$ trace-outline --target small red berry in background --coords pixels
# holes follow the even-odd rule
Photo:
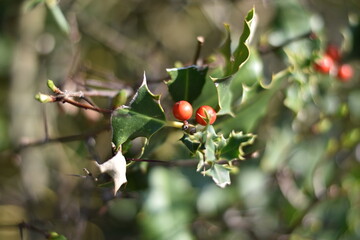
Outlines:
[[[347,64],[342,64],[344,65],[340,65],[338,69],[337,76],[340,81],[345,82],[349,81],[353,76],[353,70],[351,65]]]
[[[173,114],[175,117],[176,118],[181,121],[185,121],[191,118],[193,111],[192,105],[188,102],[183,100],[175,103],[173,107]]]
[[[322,73],[326,73],[326,74],[330,72],[331,70],[335,65],[334,61],[330,56],[326,55],[325,54],[322,58],[315,62],[314,67],[317,71]]]
[[[212,125],[215,122],[216,118],[216,111],[211,107],[206,105],[198,108],[196,112],[196,122],[204,126],[208,124]]]
[[[339,49],[336,45],[332,44],[329,44],[326,49],[326,53],[325,54],[333,59],[333,61],[338,62],[341,58],[341,54]]]

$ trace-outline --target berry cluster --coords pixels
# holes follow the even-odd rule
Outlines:
[[[187,120],[191,118],[193,113],[193,109],[191,104],[188,102],[183,100],[175,103],[173,107],[173,114],[178,120],[183,121],[185,126],[187,124]],[[205,126],[209,124],[210,125],[211,125],[215,122],[216,118],[216,112],[212,107],[205,105],[203,106],[202,106],[197,109],[195,119],[198,124]]]
[[[337,46],[330,44],[329,44],[326,49],[324,56],[322,58],[315,62],[314,67],[315,70],[321,73],[326,74],[330,74],[336,76],[339,81],[345,82],[349,81],[353,76],[353,70],[351,65],[347,64],[341,64],[340,62],[341,58],[341,54]]]

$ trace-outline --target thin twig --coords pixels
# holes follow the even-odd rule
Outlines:
[[[64,97],[58,97],[57,95],[56,101],[61,102],[68,103],[72,105],[77,106],[77,107],[89,110],[92,110],[100,113],[107,114],[111,114],[113,110],[100,108],[86,104],[81,103]]]
[[[197,39],[197,45],[195,53],[193,60],[193,65],[197,65],[197,62],[200,56],[201,50],[205,40],[203,36],[198,36]]]
[[[49,137],[48,129],[48,125],[46,111],[45,105],[42,109],[44,121],[44,127],[45,139],[48,139]]]

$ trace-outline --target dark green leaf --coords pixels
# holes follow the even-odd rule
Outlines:
[[[228,160],[237,159],[243,159],[244,154],[243,149],[244,146],[249,145],[253,143],[255,139],[255,135],[254,135],[250,133],[245,135],[241,132],[232,132],[230,135],[226,144],[221,150],[220,148],[220,157]]]
[[[174,101],[186,100],[191,103],[200,95],[203,87],[205,83],[206,75],[208,69],[207,67],[192,66],[188,67],[167,69],[167,71],[172,79],[166,82],[167,86],[168,84],[169,91]]]
[[[149,138],[157,131],[163,127],[166,123],[164,112],[159,101],[160,96],[153,95],[148,89],[145,76],[144,77],[144,81],[136,93],[129,106],[123,106],[113,112],[111,120],[113,132],[113,142],[117,148],[126,141],[139,137],[144,137]]]
[[[181,139],[180,139],[187,148],[189,149],[191,153],[195,153],[199,148],[201,145],[200,141],[192,135],[186,134],[185,133]]]

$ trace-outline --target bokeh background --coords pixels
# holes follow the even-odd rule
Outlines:
[[[103,129],[109,120],[100,114],[83,110],[64,104],[41,104],[33,98],[37,92],[49,92],[46,86],[47,79],[52,79],[60,87],[69,91],[95,89],[102,90],[112,97],[119,89],[125,89],[130,95],[140,85],[145,70],[151,91],[164,94],[163,79],[167,78],[166,69],[180,63],[191,64],[196,49],[198,36],[203,36],[205,41],[201,54],[202,59],[212,59],[225,36],[223,23],[230,23],[233,39],[237,39],[242,32],[243,20],[249,10],[254,6],[258,15],[258,23],[252,44],[254,49],[263,44],[277,46],[290,39],[310,31],[316,31],[325,45],[330,42],[340,47],[344,54],[344,61],[350,63],[358,72],[360,55],[359,40],[360,1],[356,0],[176,0],[110,0],[106,1],[86,0],[60,0],[58,4],[69,25],[68,29],[56,10],[51,10],[41,1],[1,0],[0,5],[0,234],[0,239],[21,239],[17,225],[23,221],[46,231],[55,231],[71,239],[180,239],[360,239],[360,112],[359,73],[342,90],[344,103],[349,113],[347,120],[337,118],[334,133],[320,137],[300,130],[302,136],[306,135],[305,141],[297,142],[299,128],[308,126],[311,116],[319,116],[316,108],[306,109],[305,116],[292,125],[283,123],[290,119],[290,113],[277,108],[251,128],[259,137],[259,157],[240,164],[240,172],[232,176],[232,185],[224,189],[218,188],[211,180],[196,173],[194,166],[175,167],[152,165],[129,169],[127,186],[114,199],[111,188],[96,188],[92,179],[75,176],[84,175],[83,167],[90,168],[92,159],[102,162],[111,156],[111,132]],[[160,160],[176,160],[189,157],[185,149],[178,144],[179,132],[157,136],[156,146],[152,146],[146,156]],[[280,53],[272,53],[252,62],[244,76],[268,78],[288,65]],[[72,135],[84,135],[77,140],[62,142],[58,141],[30,146],[31,142]],[[24,239],[44,239],[44,235],[24,228]],[[111,98],[99,97],[92,99],[100,106],[107,107],[111,106]],[[165,111],[172,105],[164,102]],[[274,99],[283,99],[281,94]]]

